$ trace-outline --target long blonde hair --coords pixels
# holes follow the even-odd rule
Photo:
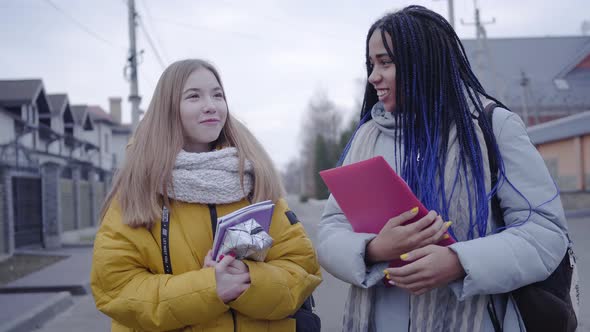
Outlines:
[[[218,72],[209,62],[196,59],[176,61],[164,71],[158,82],[146,114],[139,124],[127,149],[124,164],[115,176],[112,187],[104,202],[101,213],[101,219],[103,219],[114,198],[119,202],[123,216],[123,222],[133,227],[142,226],[150,227],[161,215],[162,205],[171,206],[166,194],[172,185],[172,172],[177,155],[181,150],[184,144],[183,132],[180,115],[180,105],[182,89],[190,74],[201,67],[208,70],[215,76],[223,91],[223,86]],[[275,201],[284,195],[281,179],[266,151],[250,131],[239,121],[228,113],[227,120],[215,145],[220,146],[232,146],[237,148],[239,159],[239,175],[243,186],[245,158],[251,162],[254,170],[254,187],[251,198],[255,202],[270,200]]]

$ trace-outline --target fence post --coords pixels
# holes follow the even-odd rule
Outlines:
[[[61,245],[62,219],[60,196],[60,183],[61,165],[52,162],[48,162],[41,165],[42,197],[42,209],[43,231],[43,242],[46,248],[59,248]]]
[[[73,196],[74,202],[73,206],[74,210],[74,230],[80,229],[80,185],[81,171],[80,166],[76,165],[72,165],[72,170],[73,192]]]
[[[11,214],[12,210],[11,206],[12,202],[11,197],[12,191],[10,187],[11,182],[9,168],[2,166],[0,169],[0,256],[8,255],[12,255],[14,248],[14,236],[12,230],[14,226],[11,222],[12,218]]]

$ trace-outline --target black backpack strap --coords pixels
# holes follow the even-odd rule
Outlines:
[[[484,109],[483,114],[478,117],[478,123],[483,133],[487,151],[490,172],[491,180],[491,184],[490,188],[494,188],[498,182],[498,176],[499,168],[496,156],[496,151],[492,143],[493,129],[493,113],[498,104],[494,102],[487,105]],[[495,332],[503,332],[503,327],[497,313],[493,297],[491,294],[488,300],[487,310]],[[498,198],[496,194],[494,194],[491,203],[492,213],[494,220],[504,225],[504,223]],[[483,117],[485,119],[489,127],[489,131],[484,130]]]
[[[478,117],[478,121],[484,135],[484,139],[486,144],[491,178],[491,188],[494,188],[498,182],[498,178],[499,168],[497,154],[495,148],[492,143],[493,129],[493,115],[495,108],[499,106],[497,103],[493,102],[485,106],[483,114],[489,126],[489,133],[483,130],[482,120],[481,116]],[[496,193],[492,198],[491,207],[494,220],[503,226],[505,226],[499,200]]]
[[[499,105],[493,102],[485,106],[484,113],[485,117],[490,127],[490,135],[484,135],[485,142],[486,144],[491,176],[491,185],[492,187],[496,185],[498,181],[498,172],[499,168],[496,156],[496,151],[492,145],[492,141],[493,131],[493,116],[494,110]]]

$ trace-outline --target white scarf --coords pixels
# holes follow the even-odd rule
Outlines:
[[[441,287],[420,296],[410,296],[411,306],[410,318],[412,322],[411,331],[450,331],[459,330],[463,327],[470,327],[470,331],[480,331],[487,301],[487,296],[474,296],[459,303],[449,287]],[[376,287],[362,288],[351,285],[344,312],[343,323],[343,331],[352,332],[368,332],[375,331],[374,322],[374,311]],[[374,156],[377,139],[382,130],[389,130],[377,124],[375,120],[371,120],[361,127],[356,133],[353,143],[343,164],[348,164],[368,159]],[[460,239],[466,239],[466,234],[469,228],[468,194],[466,188],[466,179],[464,172],[460,172],[456,187],[449,205],[449,218],[454,221],[453,227],[456,236]],[[457,169],[461,169],[460,164],[460,148],[457,137],[456,127],[454,125],[450,131],[445,171],[446,197],[450,197]],[[484,168],[485,184],[488,191],[490,187],[490,175],[487,151],[483,134],[475,119],[476,135],[480,144]],[[374,119],[379,115],[383,115],[378,108],[374,107],[372,114]],[[491,222],[488,218],[488,233],[490,229]],[[469,170],[466,178],[471,178]],[[472,315],[463,315],[467,311]]]
[[[253,186],[253,167],[249,161],[245,159],[243,183],[243,189],[240,182],[239,169],[239,160],[236,147],[228,147],[223,149],[200,153],[193,153],[182,150],[177,156],[172,174],[173,186],[168,191],[168,196],[176,200],[192,203],[211,204],[225,204],[240,201],[251,193]]]

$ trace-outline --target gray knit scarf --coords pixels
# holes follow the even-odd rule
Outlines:
[[[410,331],[444,332],[449,331],[481,331],[488,297],[484,295],[473,296],[460,303],[449,287],[441,287],[419,296],[409,295],[411,307],[409,318],[411,322]],[[470,172],[459,172],[457,185],[451,198],[452,185],[457,175],[456,170],[460,168],[460,148],[457,137],[456,127],[452,126],[450,133],[445,171],[446,194],[449,199],[449,218],[454,221],[453,228],[455,234],[459,240],[466,240],[469,227],[469,219],[467,181],[471,176]],[[351,285],[345,307],[343,321],[343,331],[350,332],[370,332],[375,331],[374,322],[375,291],[388,291],[378,287],[363,288]],[[361,127],[357,132],[344,164],[348,164],[368,159],[374,156],[377,139],[380,133],[387,133],[391,136],[391,131],[396,130],[393,117],[382,110],[378,103],[372,110],[373,119]],[[476,123],[475,128],[482,152],[486,187],[489,192],[490,186],[490,177],[486,147],[482,131]],[[488,222],[488,232],[492,223]],[[402,153],[398,151],[397,159]]]
[[[192,203],[213,204],[225,204],[240,201],[252,191],[253,183],[253,169],[251,163],[246,159],[244,169],[243,189],[240,182],[239,169],[239,160],[236,147],[228,147],[223,149],[200,153],[193,153],[182,150],[177,156],[172,174],[173,182],[173,187],[169,189],[168,196],[176,200]]]

